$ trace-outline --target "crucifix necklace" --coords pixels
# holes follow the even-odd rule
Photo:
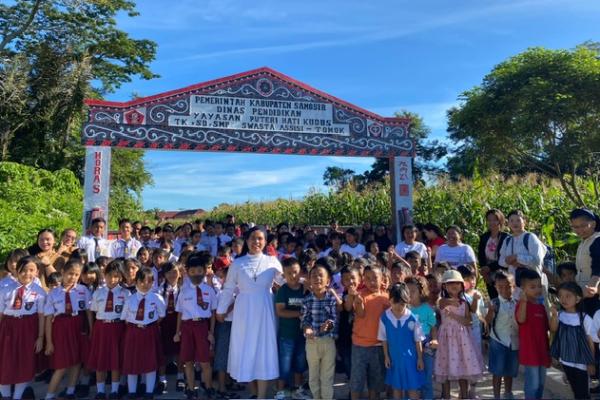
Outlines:
[[[252,269],[252,277],[255,282],[257,281],[257,275],[260,269],[261,264],[263,259],[263,255],[261,254],[260,258],[256,267]]]

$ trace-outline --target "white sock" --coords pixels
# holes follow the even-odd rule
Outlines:
[[[156,380],[156,371],[155,371],[148,373],[144,374],[146,379],[146,393],[153,393]]]
[[[53,393],[47,393],[46,397],[44,398],[47,400],[51,400],[55,398],[55,394]]]
[[[138,376],[136,375],[127,375],[127,380],[128,390],[130,394],[135,394],[137,390],[137,384]]]
[[[111,382],[111,393],[117,393],[119,390],[120,382]]]
[[[101,393],[105,393],[105,382],[97,382],[96,384],[97,388],[97,392]]]
[[[0,385],[0,394],[3,396],[1,397],[11,398],[11,385]]]
[[[161,382],[167,382],[167,378],[166,375],[161,375],[159,379],[160,379]]]
[[[22,397],[24,392],[28,385],[28,382],[22,382],[24,383],[15,384],[13,399],[20,400]]]
[[[75,387],[73,386],[69,386],[66,391],[67,396],[68,395],[71,395],[75,393]]]
[[[177,377],[178,381],[180,379],[184,379],[184,373],[180,372],[177,373]]]

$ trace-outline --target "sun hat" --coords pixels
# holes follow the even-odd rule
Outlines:
[[[442,284],[456,282],[464,283],[464,281],[461,275],[458,271],[454,270],[449,270],[445,271],[442,277]]]

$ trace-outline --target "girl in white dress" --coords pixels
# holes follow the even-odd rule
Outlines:
[[[248,253],[244,256],[236,258],[230,267],[219,301],[217,311],[218,318],[223,318],[234,299],[234,289],[238,287],[239,293],[235,298],[228,363],[228,371],[233,378],[240,382],[248,382],[257,381],[257,398],[265,398],[268,385],[268,381],[278,378],[279,374],[277,344],[276,323],[272,293],[272,286],[275,279],[281,279],[282,267],[276,257],[264,255],[263,252],[266,242],[265,234],[258,228],[254,228],[247,233],[247,241]]]

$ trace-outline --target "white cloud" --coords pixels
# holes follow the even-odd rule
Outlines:
[[[173,62],[213,59],[224,57],[252,54],[277,54],[322,48],[349,46],[353,46],[397,39],[407,36],[444,27],[463,23],[505,13],[522,12],[524,9],[543,5],[547,6],[549,2],[562,2],[566,0],[527,0],[527,1],[496,3],[486,7],[482,6],[465,10],[460,10],[437,17],[433,17],[429,14],[415,15],[410,18],[404,18],[401,24],[395,19],[379,30],[363,34],[353,35],[344,35],[338,38],[326,40],[307,41],[305,37],[300,41],[290,43],[261,46],[247,45],[235,48],[230,48],[225,50],[209,51],[193,54],[189,56],[172,58],[164,61]],[[411,24],[410,20],[415,21]]]

